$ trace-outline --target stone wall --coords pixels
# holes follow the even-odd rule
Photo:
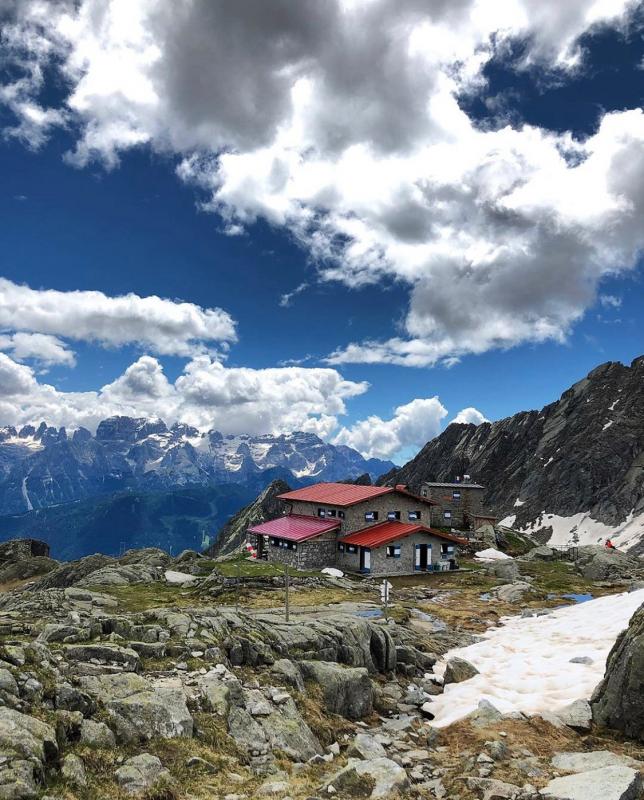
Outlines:
[[[391,511],[400,511],[400,522],[408,522],[408,512],[413,511],[419,511],[421,515],[418,521],[420,525],[430,526],[432,522],[430,515],[432,507],[428,504],[399,493],[388,493],[343,509],[337,506],[299,501],[292,502],[292,513],[318,517],[318,507],[327,510],[335,510],[337,515],[341,510],[344,514],[344,520],[336,516],[340,524],[340,530],[343,535],[354,532],[369,526],[387,521],[387,513]],[[365,520],[365,513],[373,511],[378,512],[378,519],[373,521]]]
[[[303,542],[297,543],[297,549],[289,549],[271,545],[269,541],[266,547],[269,562],[287,564],[295,569],[306,570],[318,570],[328,566],[332,567],[336,565],[336,541],[335,534],[331,533]]]
[[[434,487],[424,484],[420,492],[427,492],[427,497],[440,504],[440,508],[432,508],[432,521],[434,526],[450,526],[457,529],[466,529],[469,524],[464,517],[466,513],[475,514],[482,509],[482,501],[484,489],[469,488],[465,486],[459,487]],[[445,511],[451,512],[451,518],[446,520],[444,516]],[[454,499],[453,495],[455,491],[460,493],[460,499]]]
[[[391,543],[400,545],[401,549],[400,558],[386,557],[387,545],[376,548],[371,548],[371,575],[403,575],[415,573],[415,544],[432,544],[431,559],[432,565],[441,562],[441,544],[455,547],[453,557],[457,557],[458,548],[456,544],[425,533],[419,532]],[[360,572],[360,555],[359,550],[355,553],[337,552],[337,566],[344,571],[351,572]]]

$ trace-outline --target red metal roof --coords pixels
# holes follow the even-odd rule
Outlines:
[[[393,492],[393,487],[366,486],[338,483],[320,483],[279,495],[279,499],[288,500],[310,502],[339,506],[350,506],[381,495]]]
[[[288,515],[263,523],[248,528],[248,532],[276,537],[297,542],[304,541],[336,528],[340,526],[340,520],[331,521],[311,516],[297,515]]]
[[[462,539],[421,525],[396,521],[387,521],[366,528],[342,538],[342,543],[372,548],[378,547],[417,532],[421,532],[461,544],[466,543]]]

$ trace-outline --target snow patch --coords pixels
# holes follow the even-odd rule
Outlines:
[[[514,507],[519,507],[524,505],[525,503],[525,501],[521,500],[517,496],[517,498],[514,503]]]
[[[613,420],[609,420],[606,424],[603,425],[602,430],[603,431],[607,429],[612,425],[613,425]]]
[[[552,527],[553,532],[547,544],[551,546],[566,546],[570,544],[574,534],[578,535],[578,545],[590,545],[603,544],[607,538],[611,538],[616,547],[626,550],[635,545],[644,535],[644,513],[637,516],[632,511],[624,522],[614,526],[610,526],[591,517],[588,512],[583,512],[567,517],[547,513],[543,511],[537,521],[522,529],[525,533],[531,535],[546,527]]]
[[[335,568],[328,567],[321,569],[321,573],[331,577],[340,578],[344,577],[344,573],[340,570]]]
[[[21,492],[27,508],[27,511],[33,511],[33,506],[29,497],[27,486],[27,481],[28,475],[22,479]]]
[[[517,515],[513,514],[506,517],[499,521],[498,525],[510,528],[514,525]]]
[[[164,574],[167,582],[171,584],[180,584],[193,583],[196,581],[196,577],[194,575],[177,571],[167,570]]]
[[[431,710],[435,716],[432,726],[445,727],[475,711],[481,699],[489,700],[500,712],[519,711],[528,714],[554,712],[579,699],[589,699],[595,687],[603,677],[607,656],[619,633],[626,628],[632,615],[644,601],[644,589],[633,592],[612,595],[554,611],[547,615],[529,618],[513,617],[502,619],[502,627],[486,631],[482,640],[473,645],[449,651],[435,669],[438,676],[443,673],[447,659],[456,656],[463,657],[479,670],[479,674],[464,682],[447,685],[443,694],[432,699]],[[590,657],[593,663],[570,663],[577,655]]]
[[[489,562],[490,561],[502,560],[511,559],[511,557],[504,553],[494,548],[488,548],[488,549],[480,551],[475,554],[475,559],[479,561]]]

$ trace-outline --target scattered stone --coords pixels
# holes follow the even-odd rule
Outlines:
[[[80,743],[90,747],[101,748],[110,748],[115,746],[116,742],[114,734],[106,724],[87,719],[83,719],[80,726]]]
[[[637,800],[642,786],[641,776],[636,770],[623,766],[609,766],[563,777],[556,778],[549,782],[541,791],[541,796],[549,800]]]
[[[470,679],[479,673],[478,669],[465,659],[458,657],[453,657],[448,660],[444,675],[444,685],[462,682]]]
[[[377,758],[386,757],[386,752],[384,748],[374,737],[364,733],[358,733],[352,742],[347,752],[349,756],[366,760]]]
[[[579,731],[585,731],[590,730],[592,721],[592,713],[590,705],[586,700],[577,700],[557,711],[557,715],[565,725]]]
[[[69,754],[62,760],[61,769],[61,774],[64,779],[75,786],[82,787],[87,786],[87,780],[84,763],[81,758],[73,754]]]
[[[161,762],[158,758],[147,753],[143,753],[128,759],[115,773],[116,780],[126,793],[135,795],[142,794],[156,785],[170,782],[170,772],[164,768]]]

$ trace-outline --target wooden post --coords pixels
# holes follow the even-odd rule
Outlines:
[[[237,562],[237,567],[236,590],[236,612],[239,613],[240,593],[241,566],[241,562],[239,559]]]
[[[289,566],[287,563],[285,566],[285,618],[286,622],[289,622]]]

